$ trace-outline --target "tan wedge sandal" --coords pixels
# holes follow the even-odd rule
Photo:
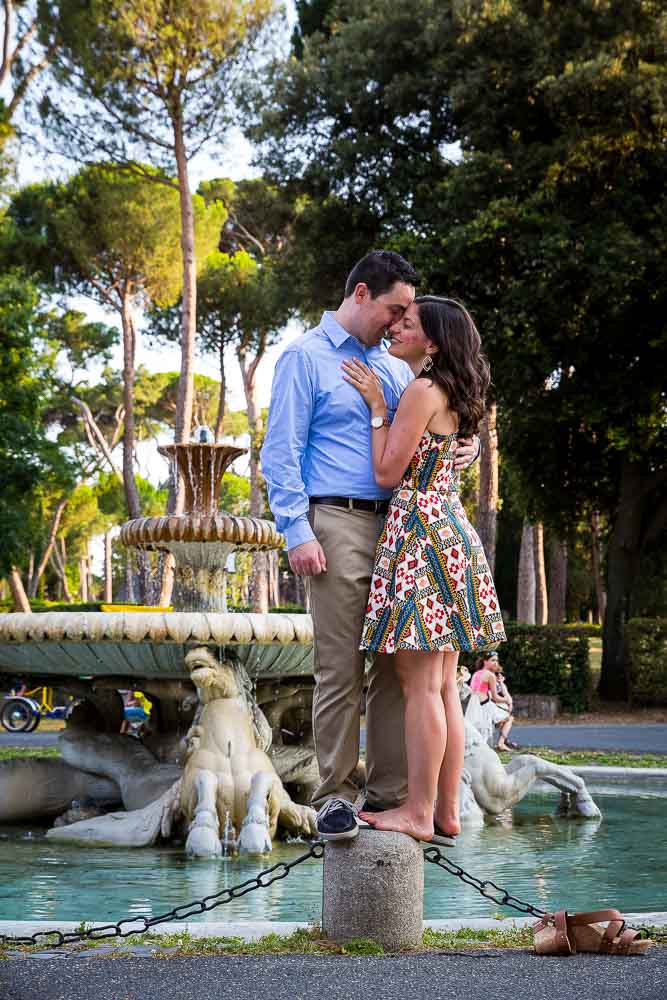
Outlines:
[[[640,939],[640,931],[626,927],[625,921],[618,910],[609,909],[572,914],[562,911],[547,915],[534,926],[534,941],[535,951],[539,954],[566,955],[582,952],[629,956],[644,954],[655,942],[649,939]]]

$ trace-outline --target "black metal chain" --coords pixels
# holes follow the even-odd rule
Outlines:
[[[182,905],[155,917],[135,917],[122,919],[118,922],[70,932],[56,930],[36,932],[33,936],[11,937],[0,935],[0,946],[14,945],[18,946],[45,945],[55,947],[87,940],[94,941],[145,933],[155,926],[170,920],[185,920],[191,916],[198,915],[230,902],[260,888],[267,888],[273,883],[288,876],[293,868],[312,858],[321,859],[324,854],[324,842],[314,841],[308,851],[290,862],[280,862],[238,885],[207,896],[201,900]]]
[[[546,916],[547,912],[517,898],[490,880],[481,880],[470,874],[449,859],[436,847],[429,847],[424,852],[425,859],[453,875],[465,884],[472,886],[484,897],[500,905],[510,907],[522,913],[531,915],[541,919]]]
[[[548,916],[547,912],[510,894],[491,880],[481,880],[467,872],[444,855],[436,846],[425,849],[424,856],[426,860],[453,875],[465,884],[469,885],[478,891],[484,897],[502,906],[510,907],[522,913],[531,915],[541,919]],[[667,941],[667,933],[656,933],[643,926],[634,929],[638,930],[643,936],[661,942]]]

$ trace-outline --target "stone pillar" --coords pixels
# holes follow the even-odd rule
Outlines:
[[[355,839],[327,843],[324,858],[322,924],[325,935],[338,944],[360,938],[371,939],[391,951],[418,946],[422,941],[424,876],[423,847],[410,837],[395,832],[375,831],[362,828]]]

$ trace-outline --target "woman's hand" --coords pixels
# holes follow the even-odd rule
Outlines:
[[[356,388],[360,393],[374,416],[379,415],[385,417],[387,410],[381,381],[371,368],[357,359],[353,358],[342,362],[343,378]]]

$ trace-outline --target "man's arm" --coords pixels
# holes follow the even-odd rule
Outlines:
[[[288,548],[288,557],[293,570],[302,575],[315,575],[327,570],[324,554],[312,531],[308,519],[309,502],[302,476],[302,462],[307,443],[313,408],[313,386],[308,360],[302,351],[287,349],[279,359],[274,376],[266,436],[261,452],[262,469],[267,485],[270,505],[278,530],[285,534]]]

